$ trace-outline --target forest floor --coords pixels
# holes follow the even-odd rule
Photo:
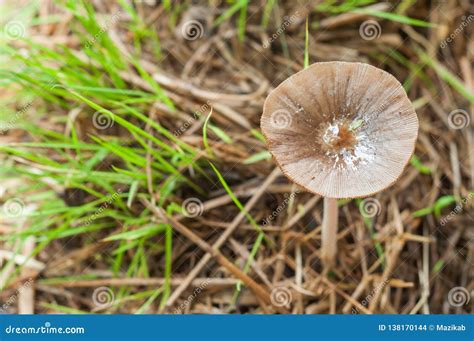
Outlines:
[[[2,0],[0,24],[0,311],[7,313],[243,313],[345,314],[472,313],[474,285],[474,71],[474,5],[469,0],[437,1],[406,0],[378,3],[371,0],[259,1],[98,1]],[[420,128],[414,156],[396,185],[368,199],[340,200],[337,263],[327,270],[320,260],[322,199],[293,185],[283,176],[268,152],[259,126],[263,103],[269,92],[289,76],[304,68],[306,58],[309,63],[338,60],[368,63],[392,73],[403,85],[418,114]]]

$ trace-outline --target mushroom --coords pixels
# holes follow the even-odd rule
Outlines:
[[[416,113],[401,84],[390,74],[369,64],[342,62],[323,62],[314,64],[288,78],[269,94],[265,102],[261,123],[261,129],[267,140],[268,148],[284,174],[294,183],[310,192],[324,197],[321,257],[325,264],[330,265],[335,261],[337,237],[338,213],[337,199],[367,197],[386,189],[397,181],[413,154],[418,133],[418,121]]]

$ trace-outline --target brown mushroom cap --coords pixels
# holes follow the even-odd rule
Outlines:
[[[418,119],[416,113],[401,84],[389,73],[367,64],[342,62],[325,62],[314,64],[290,77],[273,90],[265,101],[261,124],[262,130],[267,139],[268,148],[287,177],[310,192],[333,198],[351,198],[369,196],[390,186],[398,179],[413,154],[418,132]]]

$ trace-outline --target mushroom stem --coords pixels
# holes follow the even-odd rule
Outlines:
[[[338,210],[337,199],[324,197],[324,207],[322,227],[322,250],[321,248],[322,258],[323,262],[327,265],[333,264],[335,259],[337,247],[337,240],[338,218]]]

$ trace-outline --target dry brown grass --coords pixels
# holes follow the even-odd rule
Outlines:
[[[157,32],[161,40],[163,59],[156,60],[146,45],[140,60],[141,66],[152,75],[176,105],[177,111],[171,111],[159,102],[149,106],[148,115],[192,146],[204,151],[202,132],[203,121],[191,113],[198,110],[204,116],[213,108],[212,123],[232,138],[233,143],[226,143],[209,131],[209,143],[214,155],[212,159],[236,195],[267,235],[246,275],[243,270],[257,237],[254,228],[232,201],[212,172],[207,173],[214,180],[199,179],[206,195],[198,194],[185,185],[174,193],[176,203],[197,197],[204,205],[201,214],[191,219],[180,215],[168,218],[148,199],[136,203],[134,213],[150,208],[150,219],[169,222],[174,227],[171,285],[171,295],[166,306],[159,309],[159,301],[154,302],[144,311],[152,313],[293,313],[297,314],[360,313],[473,313],[472,301],[457,308],[448,302],[452,288],[463,287],[470,295],[474,289],[474,235],[473,210],[474,166],[472,117],[474,103],[454,89],[439,68],[446,68],[472,95],[474,90],[472,22],[450,42],[445,41],[474,10],[468,0],[437,2],[417,1],[406,9],[397,3],[371,5],[386,11],[424,20],[437,26],[430,28],[417,27],[355,13],[326,14],[312,11],[301,2],[284,2],[275,8],[267,29],[260,25],[264,3],[255,0],[249,4],[245,40],[239,41],[235,16],[216,27],[208,24],[228,7],[218,1],[215,6],[204,4],[204,12],[195,6],[184,6],[173,27],[173,14],[160,5],[137,5],[140,18]],[[366,62],[390,72],[403,83],[409,82],[408,96],[414,103],[421,124],[415,154],[432,173],[424,174],[413,165],[408,167],[396,185],[375,196],[380,208],[375,216],[364,220],[357,201],[347,202],[340,208],[337,265],[325,270],[320,261],[320,235],[322,200],[291,185],[270,159],[248,164],[243,161],[266,148],[251,132],[258,128],[263,103],[270,90],[304,66],[305,22],[308,13],[311,22],[309,45],[309,62],[337,60]],[[26,308],[39,313],[58,312],[51,304],[86,311],[134,313],[146,300],[121,298],[113,305],[100,310],[92,299],[93,290],[107,286],[116,296],[125,287],[129,295],[162,286],[165,282],[163,253],[159,251],[147,254],[150,276],[130,277],[123,272],[113,275],[105,259],[118,243],[102,241],[119,230],[115,229],[106,232],[102,231],[90,242],[87,236],[54,240],[35,258],[46,267],[26,267],[0,292],[0,302],[6,302],[28,278],[34,278],[34,295],[26,299]],[[65,15],[60,23],[35,25],[31,30],[32,39],[54,48],[65,42],[81,58],[87,58],[74,34],[68,28],[72,17]],[[117,23],[107,28],[110,36],[123,55],[133,53],[133,32],[127,31],[123,16]],[[453,195],[462,209],[450,216],[454,204],[444,208],[440,217],[430,214],[418,216],[413,212],[435,205],[439,198]],[[119,74],[129,88],[152,91],[149,84],[136,69],[131,68]],[[191,18],[202,23],[205,35],[195,40],[185,40],[180,33],[182,25]],[[447,114],[459,108],[471,113],[471,123],[461,129],[453,129]],[[358,28],[368,20],[375,20],[381,27],[380,37],[372,40],[364,39]],[[62,11],[48,0],[42,0],[37,20]],[[93,1],[98,13],[115,13],[117,6],[114,2]],[[49,279],[90,274],[96,278],[53,283]],[[25,135],[12,131],[1,138],[3,142],[21,141]],[[0,234],[8,234],[11,227],[0,221]],[[239,279],[246,283],[235,297],[235,285]],[[0,252],[9,252],[10,244],[0,242]],[[53,117],[69,114],[56,106]],[[46,125],[62,125],[45,117],[41,120]],[[131,250],[125,254],[128,265],[134,255]],[[14,302],[8,311],[17,312],[18,302]],[[280,26],[284,32],[272,39]],[[81,138],[88,138],[86,126]],[[148,168],[143,168],[144,175],[152,171]]]

